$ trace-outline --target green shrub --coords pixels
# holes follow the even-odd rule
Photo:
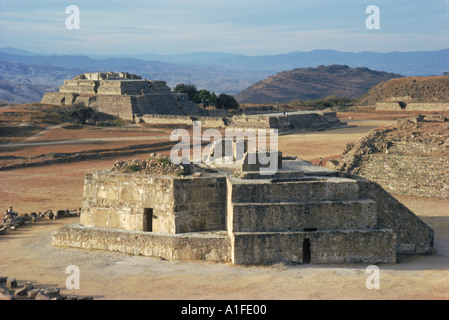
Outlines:
[[[95,111],[90,107],[85,107],[81,105],[76,105],[71,106],[67,109],[66,109],[65,113],[67,117],[73,119],[79,123],[81,124],[85,124],[87,120],[91,118],[95,115]]]
[[[357,98],[352,98],[354,99],[348,98],[340,97],[333,95],[321,99],[301,101],[302,100],[293,100],[288,104],[296,107],[301,106],[314,109],[318,109],[333,108],[341,110],[354,105],[360,100]]]
[[[119,118],[112,120],[113,125],[119,127],[121,127],[125,125],[125,121],[123,119]]]
[[[122,127],[125,125],[126,121],[120,118],[117,118],[115,119],[105,121],[97,122],[97,126],[104,127]]]
[[[140,171],[141,168],[140,167],[138,164],[131,164],[127,166],[127,170],[130,171],[135,172]]]
[[[171,162],[169,158],[164,157],[159,159],[158,158],[158,162],[163,164],[164,166],[170,164]]]
[[[238,109],[239,107],[239,105],[234,97],[226,94],[221,93],[216,100],[216,108],[221,109]]]

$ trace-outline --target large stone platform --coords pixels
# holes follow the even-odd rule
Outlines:
[[[376,184],[361,178],[351,176],[341,177],[339,172],[312,165],[305,161],[283,159],[275,175],[262,175],[258,172],[233,172],[232,164],[221,168],[215,166],[216,172],[209,170],[207,174],[178,177],[137,173],[121,173],[106,171],[88,173],[85,180],[83,208],[79,225],[64,226],[52,235],[52,243],[56,246],[107,250],[159,257],[175,260],[204,260],[248,265],[269,264],[280,262],[301,263],[395,263],[398,254],[431,254],[433,250],[433,231],[409,210]]]
[[[59,92],[44,93],[41,103],[63,105],[81,105],[93,107],[98,111],[128,120],[134,120],[136,115],[151,114],[182,115],[200,115],[202,110],[193,102],[188,100],[187,94],[175,93],[167,86],[165,81],[142,79],[140,76],[126,73],[118,73],[108,72],[104,73],[99,72],[95,73],[85,73],[77,76],[72,80],[65,80],[64,85],[59,88]]]

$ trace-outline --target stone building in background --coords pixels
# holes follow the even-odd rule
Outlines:
[[[119,117],[126,120],[133,120],[137,116],[145,114],[188,115],[200,115],[200,108],[194,103],[188,100],[187,94],[179,93],[173,93],[164,81],[142,79],[140,76],[123,72],[117,73],[111,72],[85,73],[77,76],[70,80],[65,80],[63,85],[59,88],[59,92],[44,93],[41,103],[45,104],[68,105],[82,105],[91,107],[100,112]]]

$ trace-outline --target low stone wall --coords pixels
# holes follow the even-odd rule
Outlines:
[[[151,114],[146,114],[139,117],[138,116],[138,121],[141,119],[142,122],[150,124],[168,124],[187,125],[192,126],[193,122],[191,118],[186,116],[167,115]]]
[[[220,117],[193,116],[175,115],[151,114],[145,114],[139,117],[144,123],[153,124],[165,124],[182,125],[186,125],[192,127],[194,121],[200,121],[202,127],[221,128],[226,127],[224,118]]]
[[[52,233],[52,245],[60,247],[66,247],[95,250],[104,250],[143,256],[157,257],[169,260],[201,260],[219,262],[228,262],[231,260],[230,253],[230,239],[226,233],[201,233],[177,235],[159,234],[148,232],[127,231],[110,229],[92,228],[88,228],[77,224],[64,226]]]
[[[375,109],[379,111],[397,111],[401,110],[408,111],[449,111],[449,103],[406,103],[405,109],[401,109],[401,108],[398,102],[379,102],[375,104]]]
[[[229,127],[238,128],[251,128],[264,129],[268,129],[272,128],[270,122],[271,117],[270,117],[266,115],[252,116],[247,116],[244,115],[240,116],[233,116],[230,120],[228,125]]]
[[[395,233],[391,230],[385,229],[383,230],[365,230],[300,232],[266,233],[235,233],[232,240],[234,250],[232,258],[233,263],[247,265],[270,264],[283,261],[287,262],[304,263],[305,253],[303,249],[305,240],[308,239],[309,247],[310,263],[365,263],[369,264],[382,263],[396,263]]]
[[[193,125],[193,121],[200,121],[203,127],[215,128],[246,129],[252,130],[263,129],[269,132],[276,128],[279,133],[293,132],[301,130],[317,130],[335,128],[347,125],[339,121],[335,112],[326,112],[321,114],[317,113],[291,114],[285,115],[281,114],[273,115],[244,115],[229,117],[197,116],[193,116],[150,114],[145,114],[137,119],[146,123],[163,124],[168,124]]]

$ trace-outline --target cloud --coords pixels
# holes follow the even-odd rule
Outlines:
[[[105,54],[112,53],[135,54],[144,52],[161,53],[179,53],[205,51],[221,51],[251,54],[272,54],[298,50],[331,49],[350,51],[376,50],[380,51],[399,50],[403,48],[430,50],[449,46],[448,36],[449,32],[447,5],[443,0],[434,1],[423,6],[420,2],[399,0],[394,2],[382,0],[377,1],[381,10],[381,29],[370,32],[365,28],[366,8],[370,1],[344,1],[324,0],[319,2],[310,0],[286,0],[282,1],[264,0],[253,1],[221,0],[208,1],[198,0],[102,1],[63,1],[49,0],[37,1],[1,1],[0,24],[0,39],[4,46],[15,46],[32,51],[66,51],[61,53]],[[65,25],[65,7],[74,3],[80,7],[81,30],[66,30]]]

